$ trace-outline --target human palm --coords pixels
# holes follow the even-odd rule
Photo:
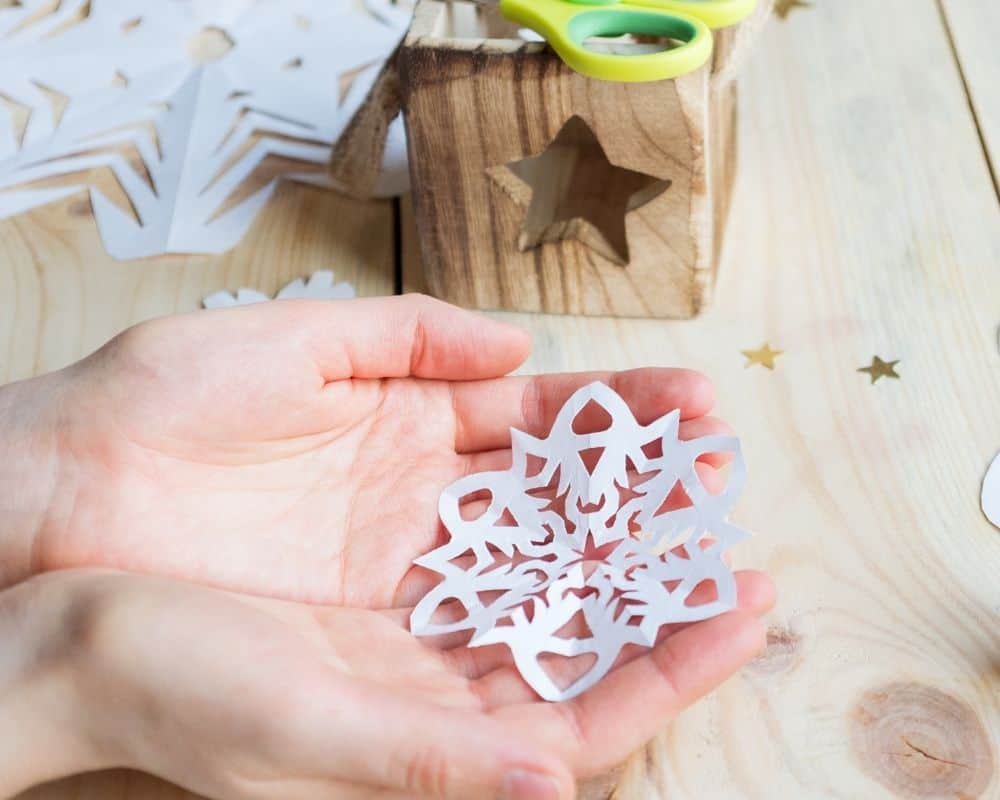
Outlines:
[[[214,796],[356,797],[566,797],[571,776],[589,776],[615,763],[745,662],[763,644],[759,616],[773,603],[773,587],[761,573],[737,572],[737,610],[693,625],[665,627],[655,648],[626,648],[617,667],[585,694],[563,703],[543,703],[518,673],[504,645],[467,648],[468,633],[415,639],[406,628],[412,607],[435,578],[411,563],[445,537],[435,511],[442,488],[463,475],[510,465],[510,426],[542,435],[568,397],[581,385],[599,378],[612,384],[643,423],[679,407],[682,439],[720,432],[723,424],[705,415],[712,404],[711,386],[697,373],[670,369],[529,377],[506,376],[526,358],[530,342],[517,329],[420,297],[331,303],[287,302],[161,319],[135,327],[74,367],[23,384],[4,399],[22,428],[12,441],[56,439],[54,492],[29,541],[30,571],[47,573],[7,591],[42,581],[81,582],[60,613],[43,613],[43,620],[66,620],[89,653],[68,662],[91,677],[70,683],[83,691],[86,728],[111,755],[88,766],[132,765]],[[720,483],[711,454],[695,467],[708,491]],[[549,664],[556,682],[569,683],[576,663]],[[147,576],[69,567],[112,567]]]
[[[426,587],[427,576],[410,566],[414,557],[433,548],[442,536],[436,509],[441,489],[463,474],[509,465],[510,425],[540,434],[575,388],[597,377],[612,381],[641,418],[652,418],[678,406],[683,412],[682,436],[715,432],[722,424],[704,415],[712,404],[711,386],[697,372],[649,368],[626,373],[504,377],[525,359],[531,343],[518,329],[423,298],[407,297],[335,303],[291,301],[167,318],[138,326],[60,376],[59,410],[69,462],[61,493],[35,548],[45,568],[97,565],[183,577],[228,589],[294,600],[378,608],[410,604]]]
[[[559,794],[523,792],[503,796],[565,798],[570,776],[587,777],[612,767],[686,705],[725,678],[760,646],[761,629],[754,616],[767,609],[773,597],[767,582],[746,572],[740,578],[741,610],[703,623],[675,627],[657,649],[622,666],[584,696],[561,703],[540,703],[514,669],[502,645],[469,650],[451,636],[418,641],[405,629],[408,609],[376,610],[311,605],[230,593],[179,581],[98,570],[67,570],[36,578],[35,606],[58,593],[62,599],[47,619],[73,618],[75,684],[88,703],[82,714],[92,735],[104,744],[105,759],[94,766],[132,766],[163,776],[202,794],[221,797],[492,797],[513,768],[551,776],[563,787]],[[59,605],[73,610],[73,614],[58,614]]]

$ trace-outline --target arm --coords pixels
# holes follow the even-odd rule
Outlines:
[[[35,545],[50,515],[59,480],[56,452],[59,428],[49,417],[62,382],[59,372],[47,376],[0,386],[0,590],[34,573]]]
[[[111,766],[112,760],[97,747],[88,732],[89,724],[74,664],[87,638],[96,607],[67,590],[72,581],[47,577],[28,581],[0,593],[0,797],[10,797],[35,784],[67,775]]]

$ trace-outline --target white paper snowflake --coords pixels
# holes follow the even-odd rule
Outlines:
[[[25,0],[0,9],[0,99],[0,159],[0,220],[89,188],[97,224],[108,252],[120,259],[170,252],[220,253],[239,242],[282,178],[326,185],[323,173],[291,166],[244,199],[233,194],[267,156],[274,154],[304,165],[325,165],[333,143],[364,98],[381,64],[406,29],[408,13],[385,0],[322,0],[227,0],[62,0],[53,8],[50,0]],[[96,189],[79,184],[32,186],[42,180],[103,167],[110,169],[125,192],[139,222]],[[199,65],[188,52],[193,39],[209,31],[232,45],[215,61]],[[340,78],[354,75],[345,96],[340,99]],[[131,148],[142,162],[142,168],[125,157]],[[22,132],[16,111],[28,118]]]
[[[995,526],[1000,528],[1000,453],[998,453],[991,463],[983,480],[981,491],[981,507],[985,516]]]
[[[204,298],[203,305],[206,309],[220,308],[247,305],[274,300],[307,298],[314,299],[350,299],[356,296],[354,286],[347,282],[334,283],[334,272],[322,270],[313,273],[306,282],[301,278],[288,283],[272,298],[256,289],[240,288],[235,294],[225,291],[216,292]]]
[[[512,468],[470,475],[447,487],[439,500],[439,513],[451,541],[414,562],[441,574],[444,579],[419,602],[411,614],[411,631],[420,636],[472,630],[471,646],[506,643],[523,678],[546,700],[568,699],[588,689],[609,671],[625,644],[652,646],[662,625],[705,619],[735,607],[735,579],[723,559],[723,552],[749,534],[726,519],[747,477],[736,437],[708,436],[688,441],[678,439],[679,411],[674,411],[648,425],[639,425],[623,399],[603,383],[593,383],[574,393],[561,410],[547,439],[512,430]],[[708,453],[733,454],[726,490],[717,496],[708,493],[695,471],[695,460]],[[592,665],[567,686],[560,686],[538,658],[547,653],[569,657],[591,654]],[[584,408],[595,404],[611,417],[610,427],[593,433],[575,433],[574,422]],[[688,605],[694,589],[705,581],[715,582],[715,599]]]

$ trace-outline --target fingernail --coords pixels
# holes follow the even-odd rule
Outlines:
[[[510,770],[504,777],[502,782],[498,800],[559,800],[560,795],[559,786],[553,778],[545,774],[521,770]]]

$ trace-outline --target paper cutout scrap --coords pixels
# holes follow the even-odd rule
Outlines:
[[[362,102],[382,63],[406,30],[409,14],[386,0],[329,0],[320,4],[303,0],[230,0],[226,2],[166,0],[64,0],[54,7],[48,0],[25,0],[0,9],[0,220],[88,189],[101,237],[110,255],[123,260],[165,253],[221,253],[237,244],[282,179],[329,187],[324,171],[333,144]],[[121,209],[96,187],[79,183],[79,173],[99,168],[110,169],[135,213]],[[215,31],[233,45],[214,60],[201,64],[188,52],[192,38]],[[289,162],[243,198],[238,191],[267,156],[278,156]],[[69,185],[36,187],[37,182],[72,175]],[[406,157],[402,147],[387,148],[390,160]]]
[[[983,480],[980,497],[982,510],[987,519],[995,526],[1000,528],[1000,452],[994,458],[989,467]]]
[[[506,470],[467,475],[446,488],[439,499],[439,514],[451,540],[413,562],[442,575],[444,579],[423,597],[410,615],[411,632],[425,636],[472,630],[471,647],[505,642],[521,675],[543,699],[555,701],[571,698],[591,687],[611,669],[625,644],[653,646],[662,625],[705,619],[735,607],[736,584],[722,553],[750,534],[726,520],[747,476],[738,440],[730,436],[708,436],[686,441],[678,439],[679,411],[673,411],[645,426],[638,423],[623,399],[608,386],[597,381],[576,391],[561,409],[547,438],[538,438],[512,428],[512,466]],[[733,459],[726,488],[720,495],[709,494],[696,473],[695,460],[708,453],[732,453]],[[567,658],[586,656],[592,665],[562,687],[540,662],[551,654]],[[605,430],[578,434],[573,428],[583,412],[611,418]],[[689,604],[694,590],[706,581],[715,583],[716,597],[700,604]],[[679,490],[691,504],[677,508]],[[478,510],[475,500],[486,508],[470,519],[469,510]]]
[[[352,299],[357,295],[354,288],[349,282],[334,283],[334,273],[327,270],[321,270],[313,273],[307,281],[299,278],[287,284],[272,298],[257,290],[248,288],[239,288],[235,294],[225,291],[216,292],[204,298],[203,303],[204,308],[211,309],[248,305],[272,300],[293,299]]]

